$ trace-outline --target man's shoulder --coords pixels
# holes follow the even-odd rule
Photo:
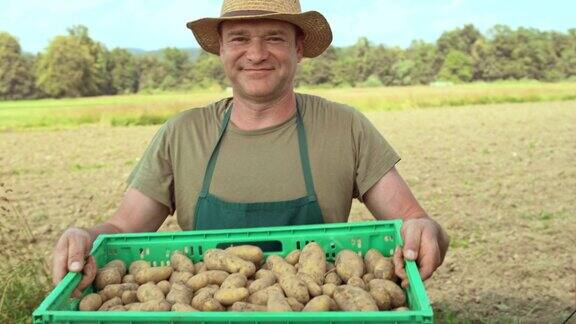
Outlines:
[[[339,119],[352,120],[362,114],[356,109],[346,104],[333,101],[327,99],[316,95],[298,93],[298,98],[304,110],[305,114],[312,115],[315,119],[319,118],[326,119]]]
[[[188,129],[198,127],[209,127],[218,126],[224,112],[231,98],[226,98],[213,102],[205,106],[190,108],[179,113],[168,119],[166,123],[166,127],[174,131],[175,130]]]

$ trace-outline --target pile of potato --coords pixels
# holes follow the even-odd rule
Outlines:
[[[185,255],[177,250],[172,254],[169,266],[151,266],[149,262],[142,260],[131,263],[128,269],[122,261],[115,259],[99,270],[94,283],[97,293],[88,294],[80,301],[79,310],[84,311],[174,311],[182,312],[195,311],[252,311],[287,312],[406,310],[406,299],[403,291],[396,282],[393,261],[374,249],[369,250],[363,258],[351,250],[342,250],[337,254],[334,264],[326,261],[325,252],[317,243],[311,242],[302,249],[293,251],[284,258],[277,255],[271,255],[264,261],[263,251],[258,247],[249,245],[236,246],[225,249],[210,249],[205,252],[203,262],[194,263]]]

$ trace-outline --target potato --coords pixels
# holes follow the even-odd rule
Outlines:
[[[247,300],[250,303],[260,305],[267,305],[267,302],[270,292],[275,290],[281,292],[283,295],[284,291],[280,287],[276,285],[272,285],[272,286],[265,288],[254,293],[249,296]]]
[[[296,277],[302,281],[304,282],[308,289],[310,296],[314,297],[318,296],[322,294],[322,289],[314,280],[314,279],[307,274],[303,273],[297,273]]]
[[[135,275],[130,274],[126,274],[128,275],[123,276],[122,281],[122,283],[136,283],[134,276]]]
[[[127,308],[123,305],[116,305],[111,307],[107,310],[110,311],[127,311]]]
[[[166,280],[159,281],[156,285],[161,289],[165,296],[170,291],[171,287],[171,286],[170,282]]]
[[[333,293],[335,288],[337,287],[335,284],[331,283],[327,283],[322,286],[322,294],[325,295],[330,296],[328,297],[333,297]]]
[[[115,284],[120,284],[122,280],[122,276],[120,272],[114,267],[105,267],[98,270],[94,282],[97,289],[100,290],[108,285]]]
[[[299,261],[299,267],[298,272],[307,274],[312,277],[315,282],[319,285],[322,285],[324,282],[324,275],[326,271],[326,258],[325,253],[318,243],[314,242],[310,242],[303,248],[300,254]]]
[[[297,264],[298,263],[301,251],[300,249],[299,249],[291,251],[285,258],[285,261],[290,264],[293,265]]]
[[[375,279],[375,275],[372,273],[367,273],[362,276],[362,279],[366,285],[367,284],[372,280]]]
[[[336,256],[335,264],[336,268],[336,271],[343,281],[347,283],[350,278],[355,277],[361,278],[365,272],[365,268],[363,259],[357,254],[351,250],[346,249],[339,252]]]
[[[239,257],[245,260],[253,263],[256,265],[262,264],[263,260],[263,252],[260,247],[251,245],[241,245],[239,246],[232,246],[225,249],[225,252]]]
[[[125,264],[122,260],[116,259],[107,263],[104,267],[105,268],[114,268],[119,272],[122,277],[127,274],[127,269]]]
[[[199,262],[194,264],[195,269],[195,273],[198,274],[200,273],[208,270],[204,262]]]
[[[267,259],[266,265],[268,265],[269,270],[271,270],[275,275],[279,276],[285,274],[296,274],[296,269],[292,265],[285,261],[282,257],[275,255],[270,255]]]
[[[338,309],[338,307],[333,299],[325,295],[320,295],[322,296],[317,296],[311,299],[302,310],[304,312],[315,312],[334,311]]]
[[[278,282],[287,297],[293,297],[301,303],[306,304],[310,298],[308,288],[306,284],[295,275],[291,274],[285,274],[278,277]]]
[[[127,310],[132,311],[170,311],[171,309],[171,305],[163,299],[158,299],[160,300],[151,300],[146,302],[138,303],[134,303],[127,305],[125,305]]]
[[[183,284],[179,283],[174,283],[166,296],[166,301],[172,304],[180,303],[185,304],[190,304],[193,296],[193,291]]]
[[[198,312],[198,310],[194,308],[190,305],[188,304],[176,303],[172,305],[171,311],[176,312]]]
[[[129,273],[133,275],[134,275],[140,270],[150,268],[151,266],[149,262],[144,260],[138,260],[133,262],[132,262],[129,267]]]
[[[180,251],[175,251],[172,255],[170,259],[170,264],[174,271],[184,272],[188,272],[192,274],[194,274],[195,268],[193,263],[190,258]]]
[[[330,283],[335,285],[338,286],[342,284],[342,280],[338,274],[334,271],[332,272],[330,272],[325,275],[324,283]]]
[[[122,303],[125,305],[138,302],[137,293],[137,291],[135,290],[126,290],[128,291],[124,291],[121,296]]]
[[[186,281],[186,285],[194,291],[196,291],[210,284],[215,284],[220,285],[228,277],[229,273],[221,270],[209,270],[196,274]]]
[[[224,311],[225,309],[223,305],[217,300],[213,298],[214,292],[210,288],[205,287],[198,291],[198,293],[193,298],[191,303],[194,308],[200,311]]]
[[[147,282],[139,287],[137,291],[137,297],[139,301],[143,303],[146,302],[153,300],[162,300],[166,297],[165,296],[161,289],[152,282]]]
[[[273,273],[269,271],[270,275],[266,276],[263,277],[252,282],[248,287],[250,294],[252,294],[267,287],[271,286],[277,282],[276,277]],[[267,271],[269,270],[265,270],[263,271]]]
[[[339,308],[344,311],[378,311],[378,307],[376,303],[369,293],[364,290],[360,288],[348,285],[343,285],[335,288],[333,296]]]
[[[411,310],[407,307],[403,307],[405,306],[401,307],[399,307],[392,310],[394,311],[407,311]]]
[[[267,311],[270,312],[291,312],[293,311],[290,304],[289,304],[284,295],[277,291],[271,291],[269,295],[269,297],[267,301]]]
[[[366,285],[364,281],[361,278],[357,277],[351,277],[348,281],[348,283],[346,284],[360,288],[364,290],[368,290]]]
[[[302,310],[304,307],[304,305],[296,300],[294,297],[286,297],[287,301],[291,307],[293,311],[298,312],[302,311]]]
[[[135,274],[135,279],[137,283],[141,285],[148,282],[152,282],[157,283],[164,280],[168,280],[173,272],[172,267],[168,266],[162,266],[156,267],[145,268],[138,270]]]
[[[364,257],[364,262],[366,266],[367,272],[374,274],[375,278],[380,279],[386,279],[391,280],[395,277],[394,270],[394,264],[392,258],[388,258],[383,256],[377,249],[371,249],[367,251]]]
[[[172,284],[176,283],[180,283],[185,284],[193,275],[192,273],[188,272],[186,272],[174,271],[170,277],[169,282]]]
[[[253,304],[245,302],[236,302],[231,306],[227,309],[228,311],[245,312],[262,311],[266,311],[267,309],[265,306]]]
[[[265,277],[272,276],[276,277],[275,273],[270,270],[265,269],[261,268],[255,273],[254,278],[255,279],[260,279]]]
[[[244,301],[249,295],[248,289],[243,287],[237,288],[226,288],[220,289],[214,294],[214,298],[221,304],[225,306],[229,306],[239,301]]]
[[[397,308],[406,305],[406,297],[401,287],[394,282],[390,280],[382,279],[375,279],[369,282],[369,286],[372,291],[373,288],[380,287],[387,291],[390,296],[390,303],[392,308]]]
[[[109,311],[110,309],[111,308],[115,306],[122,305],[122,302],[120,297],[115,297],[105,302],[100,306],[98,310],[101,311]]]
[[[79,306],[79,310],[82,311],[93,311],[97,310],[102,306],[103,302],[103,301],[100,295],[95,293],[91,293],[83,297],[80,302]]]
[[[126,283],[122,284],[112,284],[108,285],[102,289],[99,293],[102,298],[103,301],[106,301],[115,297],[121,297],[123,293],[123,292],[127,291],[132,290],[134,291],[138,289],[138,285],[133,283]]]
[[[222,270],[226,271],[230,273],[234,273],[238,272],[241,273],[247,277],[251,277],[255,273],[256,269],[254,263],[245,260],[235,255],[228,253],[223,250],[219,249],[208,249],[204,254],[204,262],[209,270]]]
[[[240,273],[233,273],[228,276],[222,283],[220,287],[221,288],[225,289],[226,288],[236,288],[245,287],[247,282],[247,277]]]

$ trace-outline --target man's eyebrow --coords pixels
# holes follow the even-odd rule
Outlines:
[[[285,30],[279,29],[273,29],[275,30],[270,30],[265,33],[266,36],[276,35],[280,35],[287,36],[288,34]]]
[[[249,35],[249,32],[246,30],[233,30],[228,32],[227,32],[225,36],[244,36]]]

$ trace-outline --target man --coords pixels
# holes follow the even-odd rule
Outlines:
[[[220,56],[225,71],[233,86],[233,96],[202,108],[192,109],[179,114],[162,126],[128,179],[129,187],[117,211],[107,222],[89,229],[69,228],[61,237],[55,248],[53,275],[55,284],[69,271],[83,271],[84,275],[75,294],[91,283],[97,269],[92,256],[85,260],[97,235],[104,233],[147,232],[156,231],[168,216],[177,210],[178,222],[183,230],[275,226],[347,221],[353,197],[360,199],[377,219],[404,218],[402,233],[406,245],[394,255],[398,276],[407,284],[402,258],[417,260],[422,278],[427,279],[442,262],[448,246],[448,237],[442,228],[426,214],[394,167],[399,157],[370,122],[354,109],[313,96],[294,93],[294,78],[298,63],[304,57],[316,57],[328,47],[332,39],[330,27],[322,14],[313,11],[302,13],[298,0],[224,0],[221,17],[202,19],[188,23],[200,45],[207,51]]]

